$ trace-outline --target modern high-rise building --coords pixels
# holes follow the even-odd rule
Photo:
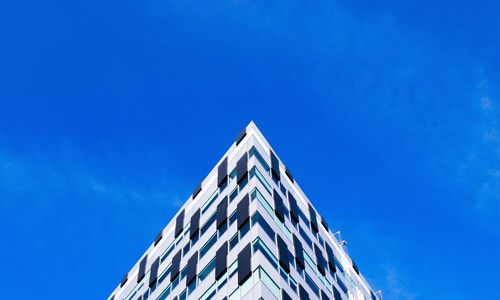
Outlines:
[[[282,163],[255,124],[251,121],[216,166],[194,191],[175,217],[159,234],[140,259],[124,277],[108,299],[113,300],[159,300],[258,299],[270,300],[307,299],[358,299],[375,300],[380,299],[360,273],[354,261],[347,254],[341,241],[333,234],[324,218],[319,214],[297,184],[288,167]]]

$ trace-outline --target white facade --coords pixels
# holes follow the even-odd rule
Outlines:
[[[214,299],[379,299],[359,271],[300,188],[252,121],[179,211],[174,219],[165,227],[142,257],[128,273],[109,298],[115,300]]]

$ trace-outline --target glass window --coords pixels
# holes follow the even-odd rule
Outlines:
[[[228,269],[229,277],[230,278],[236,274],[238,267],[238,263],[237,258],[230,266]]]
[[[229,243],[229,250],[233,249],[239,241],[238,234],[237,232],[230,240]]]
[[[238,194],[238,187],[235,187],[233,191],[231,193],[229,198],[231,203],[234,199],[235,199]]]
[[[255,156],[256,158],[262,166],[267,173],[270,171],[270,167],[269,166],[265,160],[261,155],[257,149],[256,149],[254,145],[249,151],[250,157]]]
[[[198,275],[200,283],[201,285],[201,283],[214,269],[216,265],[216,260],[214,259],[216,258],[212,259]]]
[[[160,276],[158,279],[158,282],[159,284],[163,282],[166,277],[170,274],[171,268],[171,263],[166,269]]]
[[[171,285],[169,284],[157,299],[158,300],[164,300],[169,296],[171,289]]]
[[[309,273],[305,272],[305,280],[308,285],[315,294],[319,297],[319,289],[317,285],[316,285],[312,279],[308,274]]]
[[[242,284],[240,288],[240,297],[244,297],[251,289],[253,286],[253,274],[245,280]]]
[[[276,298],[280,299],[280,293],[281,291],[279,287],[269,275],[266,273],[262,267],[257,268],[258,277],[269,289],[274,295]]]
[[[216,220],[216,212],[214,212],[211,216],[204,224],[201,228],[200,231],[200,235],[203,235],[210,227]]]
[[[266,212],[268,212],[271,217],[274,217],[274,211],[270,204],[269,203],[263,196],[257,188],[255,188],[251,193],[250,195],[252,200],[257,199],[261,205],[265,208]]]
[[[200,300],[206,300],[210,299],[215,295],[216,287],[215,283],[213,284],[212,284],[208,290],[201,296]]]
[[[200,259],[205,255],[216,242],[217,240],[217,233],[214,233],[212,236],[205,244],[201,249],[200,252]]]
[[[229,218],[229,225],[231,225],[237,220],[237,216],[236,211],[232,213]]]
[[[260,251],[263,255],[275,269],[278,267],[278,261],[277,259],[270,249],[264,244],[260,238],[257,238],[253,243],[253,252]]]
[[[309,246],[311,249],[312,247],[312,241],[308,236],[307,234],[302,227],[302,226],[299,225],[299,232],[301,236],[304,240]]]
[[[172,243],[167,249],[164,253],[161,258],[161,262],[163,262],[168,256],[173,251],[175,244]]]
[[[185,300],[186,298],[186,294],[187,294],[186,290],[188,289],[184,289],[184,291],[180,294],[179,299],[180,300]]]
[[[240,235],[240,239],[244,237],[248,232],[250,228],[250,224],[248,223],[251,223],[247,221],[240,229],[239,231]]]
[[[228,227],[228,226],[227,222],[224,222],[218,230],[219,239],[224,233],[225,233]]]
[[[257,211],[252,217],[252,226],[255,224],[259,224],[260,226],[268,236],[269,236],[273,243],[274,243],[275,237],[275,233],[273,229],[271,227],[265,220]]]
[[[272,194],[271,191],[272,189],[270,185],[257,168],[254,166],[250,171],[250,177],[256,176],[261,183],[264,187],[267,192],[271,195]]]
[[[248,182],[248,175],[244,175],[246,176],[240,181],[239,185],[239,189],[240,191],[245,187]]]
[[[204,214],[210,207],[213,204],[216,199],[218,195],[218,191],[215,191],[212,196],[208,199],[202,207],[201,213]]]
[[[183,256],[187,254],[186,253],[190,250],[190,242],[189,240],[183,249]]]
[[[236,177],[236,168],[234,168],[229,174],[229,183],[233,181]]]

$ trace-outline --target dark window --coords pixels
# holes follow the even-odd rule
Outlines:
[[[248,174],[248,159],[246,151],[238,161],[236,166],[237,178],[237,183],[240,183],[243,179],[247,178]]]
[[[343,282],[338,276],[337,278],[337,282],[344,294],[347,294],[348,292],[348,290],[346,286]]]
[[[329,267],[331,272],[332,272],[332,277],[334,272],[335,274],[336,269],[335,264],[335,256],[332,249],[329,245],[328,243],[325,243],[328,260]]]
[[[192,196],[192,199],[194,199],[201,191],[202,190],[201,183],[194,189]]]
[[[298,223],[299,221],[299,214],[297,202],[296,200],[290,192],[288,192],[288,197],[290,209],[290,215],[293,220]]]
[[[152,263],[150,270],[149,287],[151,287],[155,284],[157,280],[158,270],[160,262],[159,257]]]
[[[294,178],[291,172],[287,166],[285,169],[285,173],[292,182],[293,184],[294,182]]]
[[[183,256],[185,256],[190,249],[191,247],[191,243],[189,240],[183,248]]]
[[[315,234],[316,233],[318,232],[318,225],[317,221],[316,212],[312,206],[310,205],[312,204],[308,204],[309,208],[310,220],[311,228]]]
[[[242,285],[245,281],[251,274],[252,273],[251,266],[251,244],[249,243],[244,247],[238,255],[238,281],[239,285]]]
[[[217,208],[217,229],[221,227],[223,224],[227,222],[227,214],[228,200],[227,196],[225,196],[218,205]]]
[[[314,282],[307,272],[305,272],[305,280],[306,282],[313,292],[318,297],[320,296],[319,292],[319,288],[318,287]]]
[[[181,256],[181,251],[179,250],[174,256],[172,260],[171,273],[171,282],[172,282],[178,277],[179,273],[180,264]]]
[[[237,219],[237,211],[235,211],[230,215],[229,220],[229,225],[232,225]]]
[[[303,286],[299,284],[299,299],[302,300],[310,300],[309,295],[306,291]]]
[[[275,179],[279,181],[280,179],[279,161],[275,154],[271,151],[270,150],[271,162],[271,171],[272,175]]]
[[[162,238],[162,231],[160,231],[158,235],[156,237],[154,242],[154,246],[156,246]]]
[[[352,263],[353,268],[358,275],[360,274],[358,273],[360,273],[358,268],[355,262],[353,260]]]
[[[139,266],[137,282],[138,283],[144,278],[145,274],[146,267],[147,261],[147,254],[141,261]]]
[[[326,231],[329,231],[329,227],[326,221],[322,215],[321,218],[321,222],[324,227],[325,227]]]
[[[304,259],[303,248],[301,243],[299,239],[294,235],[293,236],[294,247],[295,255],[295,259],[297,264],[301,269],[305,269]]]
[[[239,241],[239,236],[237,232],[230,240],[229,243],[230,250],[234,248],[237,244]]]
[[[323,255],[320,247],[316,244],[314,244],[314,249],[316,257],[317,267],[318,271],[324,276],[326,275],[325,271],[326,263],[325,259]]]
[[[282,300],[292,300],[292,298],[287,294],[285,290],[282,290]]]
[[[241,240],[249,231],[250,227],[250,222],[245,222],[243,226],[239,229],[240,237]]]
[[[193,237],[197,236],[199,232],[199,230],[200,216],[201,212],[199,208],[193,215],[191,218],[190,227],[190,238],[193,239]]]
[[[235,187],[233,191],[231,193],[229,197],[230,202],[232,202],[237,196],[239,192],[238,189],[238,187]]]
[[[242,130],[236,139],[236,146],[240,144],[239,143],[243,140],[246,135],[246,128]]]
[[[333,285],[331,286],[333,286],[334,300],[342,300],[341,294],[340,293],[337,288]]]
[[[189,285],[196,277],[197,273],[198,253],[199,252],[195,252],[191,258],[189,259],[188,263],[186,285]]]
[[[284,223],[285,219],[285,207],[283,201],[281,197],[276,190],[273,190],[273,195],[275,211],[275,214],[282,223]]]
[[[237,207],[237,215],[238,213],[237,219],[238,229],[242,227],[244,223],[248,221],[249,217],[249,198],[248,194],[245,194],[238,204]]]
[[[289,264],[290,256],[287,244],[286,243],[281,237],[280,235],[275,236],[277,237],[278,253],[280,266],[283,268],[286,273],[290,273]]]
[[[322,289],[321,292],[321,300],[330,300],[327,295]]]
[[[227,271],[227,261],[228,247],[228,243],[226,242],[217,250],[216,255],[216,271],[215,276],[216,274],[216,280],[219,280],[222,275]]]
[[[299,232],[302,237],[306,243],[311,248],[313,247],[312,242],[312,241],[302,227],[299,224]]]
[[[123,286],[128,280],[128,272],[122,279],[121,284],[120,282],[120,287],[124,287]]]
[[[218,167],[218,187],[221,187],[225,185],[227,181],[228,170],[227,169],[227,156],[220,164]]]
[[[176,220],[175,237],[176,238],[181,234],[184,226],[184,216],[185,212],[183,209],[180,214],[177,216]]]

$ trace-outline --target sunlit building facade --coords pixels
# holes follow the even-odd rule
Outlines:
[[[308,299],[360,299],[375,300],[381,298],[371,288],[328,225],[302,191],[289,170],[279,159],[253,122],[246,127],[216,166],[200,184],[175,216],[159,234],[140,259],[124,277],[112,293],[108,300],[222,299],[263,299],[267,300]]]

